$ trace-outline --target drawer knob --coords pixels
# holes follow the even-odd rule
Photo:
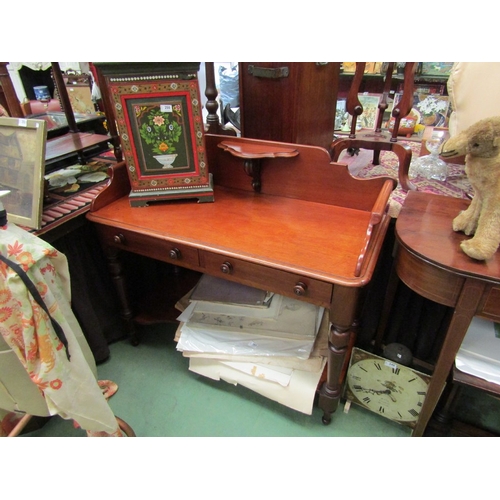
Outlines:
[[[116,244],[124,244],[125,242],[125,238],[123,234],[116,234],[113,239]]]
[[[231,263],[226,261],[220,266],[220,270],[225,274],[231,274],[233,270],[233,267]]]
[[[307,286],[305,283],[301,282],[297,282],[293,289],[295,295],[299,296],[303,296],[305,295],[307,290]]]
[[[181,257],[181,252],[178,248],[174,248],[169,251],[169,255],[171,259],[175,260],[179,260]]]

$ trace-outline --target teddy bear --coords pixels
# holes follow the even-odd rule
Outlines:
[[[450,158],[465,155],[465,171],[474,192],[473,198],[468,208],[457,215],[454,219],[452,225],[453,230],[457,232],[462,231],[467,235],[474,235],[472,238],[462,241],[459,247],[471,258],[484,261],[490,259],[496,252],[500,243],[500,115],[480,120],[465,130],[450,138],[443,144],[440,154],[443,158]]]

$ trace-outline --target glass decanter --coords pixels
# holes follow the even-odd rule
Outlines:
[[[442,181],[446,181],[448,174],[448,166],[444,161],[439,158],[439,153],[442,145],[445,141],[445,135],[443,131],[434,131],[431,136],[426,142],[426,147],[430,154],[419,158],[415,163],[414,168],[414,173],[428,179],[432,179]]]

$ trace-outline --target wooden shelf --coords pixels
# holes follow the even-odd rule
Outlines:
[[[46,153],[45,158],[47,162],[75,152],[81,152],[86,149],[103,143],[107,143],[110,139],[107,135],[86,133],[70,133],[47,141],[46,148]]]
[[[279,147],[275,145],[267,146],[256,144],[242,144],[234,141],[226,140],[218,144],[219,147],[230,153],[234,156],[245,159],[277,158],[278,157],[293,157],[298,155],[299,153],[296,148],[283,147]]]
[[[45,174],[64,166],[68,166],[68,162],[72,157],[81,164],[85,164],[87,159],[94,156],[98,153],[109,149],[107,145],[111,139],[108,135],[79,132],[74,133],[70,132],[65,135],[48,140],[46,144],[45,167]]]
[[[235,141],[227,140],[218,144],[218,147],[228,152],[233,156],[244,160],[244,167],[245,171],[252,179],[252,184],[253,188],[256,192],[260,192],[261,188],[261,161],[265,158],[293,158],[299,154],[296,148],[278,146],[275,144],[243,144]]]
[[[466,373],[459,370],[454,365],[453,372],[453,382],[458,384],[470,386],[495,396],[500,396],[500,385],[490,382],[479,377],[474,376]]]

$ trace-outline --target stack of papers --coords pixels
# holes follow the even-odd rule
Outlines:
[[[465,373],[475,376],[492,383],[500,384],[500,324],[476,317],[474,317],[470,325],[466,335],[456,356],[455,363],[457,369]]]
[[[217,303],[233,305],[242,305],[248,307],[268,308],[270,304],[273,294],[265,291],[233,282],[207,275],[203,275],[191,295],[190,300],[204,302]]]
[[[176,337],[178,350],[190,359],[189,370],[215,380],[224,380],[235,385],[239,384],[292,408],[311,415],[315,392],[326,363],[328,336],[328,314],[318,306],[279,295],[273,295],[257,289],[204,275],[193,292],[179,302],[177,306],[182,312],[178,319],[180,324]]]

